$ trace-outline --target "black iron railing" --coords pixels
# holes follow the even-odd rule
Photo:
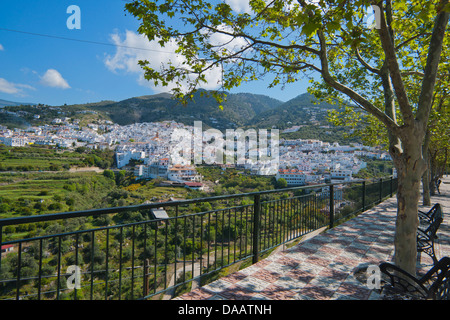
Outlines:
[[[281,189],[268,191],[120,207],[13,218],[0,220],[0,243],[3,251],[0,260],[0,299],[156,299],[165,294],[171,297],[188,290],[193,286],[203,285],[219,277],[225,269],[239,263],[243,266],[257,262],[261,255],[268,253],[274,248],[323,227],[331,227],[369,208],[396,192],[397,180],[390,178],[376,181],[356,181]]]

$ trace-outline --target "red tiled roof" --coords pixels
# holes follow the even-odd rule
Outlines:
[[[186,182],[184,183],[186,186],[195,187],[199,187],[203,186],[203,184],[198,182]]]

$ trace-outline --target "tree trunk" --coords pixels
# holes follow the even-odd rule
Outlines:
[[[394,160],[396,164],[398,175],[397,210],[396,227],[394,243],[395,248],[394,263],[401,268],[413,275],[417,274],[416,273],[417,245],[416,239],[417,237],[417,228],[419,224],[418,213],[418,207],[420,196],[420,185],[422,176],[426,168],[421,152],[422,144],[418,144],[416,139],[412,138],[418,145],[414,146],[413,140],[406,144],[403,138],[404,152]]]
[[[430,185],[430,176],[429,169],[427,169],[424,174],[422,178],[422,189],[423,195],[422,204],[425,206],[430,206],[431,204]],[[427,163],[429,163],[428,160]]]
[[[431,176],[430,172],[429,147],[431,137],[430,136],[431,134],[429,129],[428,129],[424,139],[424,142],[422,150],[424,160],[427,165],[427,168],[422,178],[422,187],[423,197],[422,201],[424,206],[430,206],[431,204],[430,187],[430,176]]]
[[[430,195],[432,196],[436,195],[436,191],[437,191],[436,187],[437,175],[437,164],[436,160],[437,154],[437,150],[432,153],[430,151],[429,158],[429,169],[430,179],[429,183]]]

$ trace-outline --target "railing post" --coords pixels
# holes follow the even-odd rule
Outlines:
[[[334,185],[332,184],[331,183],[329,187],[330,191],[329,193],[330,195],[329,204],[330,208],[329,212],[330,218],[330,228],[333,228],[334,224]]]
[[[381,204],[382,200],[382,180],[384,179],[380,178],[379,181],[379,201]]]
[[[365,179],[362,183],[362,212],[366,211],[365,210],[366,190],[366,182]]]
[[[394,196],[393,195],[393,176],[391,176],[390,181],[390,197]]]
[[[0,225],[0,278],[2,277],[1,270],[2,261],[1,254],[2,241],[2,233],[3,227],[4,226]]]
[[[149,261],[150,260],[146,259],[144,261],[144,266],[143,270],[144,274],[144,293],[143,291],[144,297],[148,296],[149,292],[149,280],[148,276],[149,270]]]
[[[254,197],[254,211],[253,232],[253,255],[252,262],[253,264],[258,262],[259,258],[259,250],[260,228],[260,208],[261,210],[260,201],[260,194],[256,194]]]

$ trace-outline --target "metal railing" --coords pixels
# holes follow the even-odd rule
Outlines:
[[[228,268],[238,263],[244,266],[259,261],[260,257],[280,245],[299,238],[308,233],[323,227],[332,227],[393,195],[397,188],[397,180],[391,178],[372,181],[356,181],[289,188],[241,194],[129,206],[4,219],[0,220],[0,243],[3,251],[0,258],[0,299],[91,299],[158,299],[165,294],[173,296],[188,290],[194,285],[203,285],[216,279]],[[156,209],[163,209],[167,215],[163,218],[155,218],[151,211]]]

